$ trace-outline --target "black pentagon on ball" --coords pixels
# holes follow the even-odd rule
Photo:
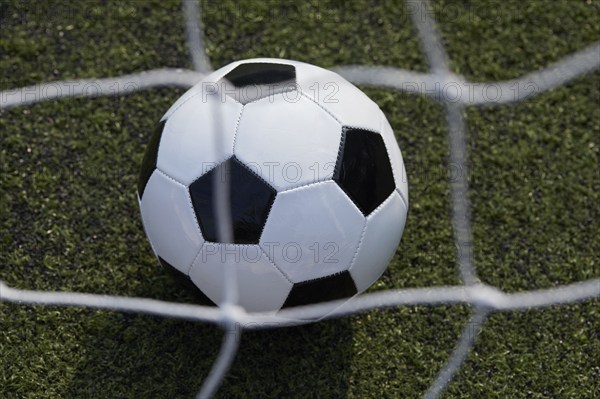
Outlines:
[[[184,288],[193,295],[198,302],[203,305],[212,306],[217,306],[212,300],[193,283],[189,276],[188,276],[177,269],[160,257],[158,257],[159,262],[168,273]]]
[[[395,184],[392,169],[383,138],[380,134],[363,129],[344,127],[342,131],[342,138],[333,178],[352,200],[365,216],[369,215],[376,208],[395,190]]]
[[[343,272],[321,278],[306,281],[294,284],[284,303],[283,308],[311,304],[339,299],[348,298],[354,295],[358,292],[353,279],[348,271]]]
[[[246,63],[239,65],[226,74],[223,78],[229,81],[236,87],[242,87],[250,85],[267,85],[276,84],[289,81],[295,81],[296,74],[294,65],[271,63],[258,62],[254,63]]]
[[[233,228],[233,243],[240,244],[257,244],[265,224],[276,195],[276,190],[236,158],[232,157],[203,175],[191,184],[189,189],[194,209],[204,238],[208,241],[219,242],[218,237],[216,214],[216,210],[213,203],[214,187],[213,179],[217,178],[220,185],[229,183],[230,210]]]
[[[141,199],[146,186],[153,172],[156,168],[159,145],[166,121],[164,120],[160,122],[151,136],[146,148],[146,151],[142,163],[138,181],[138,194]]]
[[[296,89],[296,72],[294,66],[285,64],[258,62],[251,62],[238,65],[218,81],[219,86],[228,96],[233,98],[238,102],[242,104],[247,104],[269,96],[271,96]]]

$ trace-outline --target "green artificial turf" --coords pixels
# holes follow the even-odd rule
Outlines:
[[[15,287],[46,290],[71,290],[192,302],[156,263],[142,230],[135,193],[136,178],[145,145],[157,120],[184,91],[177,89],[159,89],[118,97],[60,100],[0,112],[0,236],[0,278]],[[512,106],[468,108],[471,192],[475,265],[482,280],[509,292],[546,287],[599,277],[600,229],[600,72],[580,78],[554,91]],[[22,306],[0,303],[0,398],[190,398],[197,392],[219,349],[222,332],[214,326],[139,315],[81,309]],[[420,398],[447,359],[471,311],[465,306],[436,307],[400,307],[307,326],[245,333],[236,359],[217,397],[316,398]],[[26,3],[0,0],[0,90],[54,80],[111,76],[165,66],[191,68],[178,1]],[[238,59],[260,56],[292,58],[326,67],[344,64],[376,64],[425,71],[427,67],[406,8],[393,2],[325,1],[297,3],[203,2],[206,39],[211,62],[216,68]],[[467,361],[446,392],[447,398],[593,398],[600,390],[600,301],[491,316]],[[594,0],[434,2],[453,69],[473,81],[509,79],[540,68],[600,39],[600,2]],[[369,291],[459,283],[449,216],[448,150],[443,108],[432,100],[387,90],[364,88],[386,114],[396,132],[408,173],[411,206],[403,240],[388,270]]]

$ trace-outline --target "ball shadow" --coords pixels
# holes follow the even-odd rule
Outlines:
[[[352,332],[349,319],[323,321],[294,327],[244,332],[237,357],[221,390],[222,397],[315,398],[332,397],[341,398],[347,395],[349,384],[349,368],[351,360]]]
[[[74,366],[73,377],[66,391],[68,397],[121,398],[193,398],[200,388],[218,354],[223,337],[223,330],[213,325],[142,315],[89,310],[83,323],[88,336],[80,338],[84,360]],[[232,366],[215,397],[219,398],[258,397],[289,398],[328,397],[345,397],[348,389],[347,372],[350,366],[352,334],[348,320],[334,320],[293,327],[242,332],[239,350]],[[143,284],[135,295],[173,301],[205,304],[191,293],[182,290],[181,285],[164,273],[158,280],[162,288],[158,294],[155,287]]]

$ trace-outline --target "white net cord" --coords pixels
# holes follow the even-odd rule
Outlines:
[[[383,87],[433,97],[445,106],[450,148],[450,163],[467,165],[467,127],[463,114],[466,106],[498,105],[522,101],[566,83],[600,67],[600,42],[595,43],[545,68],[512,80],[500,82],[470,83],[451,71],[428,1],[406,0],[430,67],[428,74],[387,67],[342,66],[332,69],[355,84]],[[475,342],[478,333],[490,313],[500,311],[514,311],[568,304],[600,297],[600,278],[546,289],[507,294],[479,281],[473,264],[471,226],[468,196],[468,170],[451,182],[452,225],[457,252],[457,261],[462,285],[389,290],[362,295],[350,302],[336,301],[339,306],[327,318],[343,317],[377,308],[400,306],[463,304],[472,305],[473,313],[448,361],[424,395],[428,399],[439,398],[466,359]],[[236,281],[234,272],[229,269],[225,283],[225,302],[218,308],[138,298],[68,292],[49,292],[15,289],[0,281],[0,301],[12,303],[83,307],[141,313],[218,324],[225,332],[221,349],[197,397],[204,399],[214,395],[235,357],[243,329],[258,329],[294,325],[294,321],[319,316],[330,304],[318,304],[282,310],[278,316],[246,313],[242,308],[235,306]],[[120,87],[119,95],[164,86],[190,88],[212,70],[206,53],[199,4],[196,0],[183,0],[182,6],[187,36],[187,43],[195,70],[159,69],[112,78],[60,81],[7,90],[0,92],[0,109],[30,105],[41,101],[77,97],[92,97],[114,95],[114,87]],[[231,232],[228,184],[217,184],[215,188],[219,236],[230,243]],[[498,88],[499,96],[492,100],[483,95],[488,87]],[[425,91],[424,87],[436,87],[437,91]],[[524,88],[516,96],[513,87]],[[471,96],[456,95],[468,92]]]

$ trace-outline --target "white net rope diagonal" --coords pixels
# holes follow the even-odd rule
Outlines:
[[[434,97],[445,105],[450,147],[450,161],[466,165],[466,124],[462,114],[466,106],[496,105],[522,101],[562,85],[600,67],[600,42],[591,45],[547,67],[515,79],[499,82],[471,83],[452,73],[427,1],[406,0],[431,70],[428,74],[387,67],[344,66],[333,69],[355,84],[376,86]],[[326,318],[342,317],[374,309],[398,306],[464,304],[472,305],[474,311],[449,359],[425,394],[428,399],[438,398],[463,364],[475,342],[477,334],[491,312],[523,310],[575,303],[600,297],[600,278],[545,289],[506,293],[479,281],[471,258],[471,228],[468,198],[468,173],[463,173],[451,183],[452,201],[452,223],[457,251],[457,261],[463,285],[397,289],[365,294],[348,303],[334,301],[340,306]],[[152,299],[70,292],[35,291],[11,288],[0,279],[0,301],[24,304],[85,307],[146,314],[219,324],[225,332],[221,350],[197,397],[208,398],[215,393],[234,359],[243,329],[263,329],[297,324],[296,320],[311,318],[330,308],[331,304],[318,304],[281,310],[279,316],[247,313],[235,304],[236,283],[234,278],[226,278],[226,303],[220,308],[161,301]],[[170,86],[189,88],[202,79],[211,69],[205,50],[198,1],[184,0],[182,4],[187,36],[187,41],[195,71],[179,69],[158,69],[112,78],[72,80],[46,83],[0,92],[0,110],[63,98],[120,95],[157,87]],[[230,235],[229,210],[227,201],[217,201],[220,236]],[[217,185],[216,197],[228,199],[227,186]],[[501,94],[493,99],[484,95],[492,86]]]
[[[545,68],[512,80],[496,82],[467,82],[457,75],[451,74],[452,79],[445,82],[441,81],[438,74],[417,72],[391,67],[350,65],[337,67],[332,70],[355,84],[387,88],[414,94],[426,95],[439,99],[445,98],[467,106],[488,105],[499,105],[523,101],[565,84],[572,80],[597,69],[600,65],[600,42],[596,42]],[[173,87],[190,88],[201,80],[207,73],[183,69],[163,68],[109,78],[56,81],[18,88],[0,91],[0,110],[63,98],[108,96],[115,94],[115,88],[119,88],[117,95],[123,95],[138,91],[162,87]],[[485,94],[492,90],[497,91],[498,97],[491,98]],[[457,93],[468,94],[452,97]]]
[[[592,279],[551,288],[510,293],[505,293],[489,285],[480,283],[468,286],[464,285],[393,289],[364,294],[349,302],[338,301],[283,309],[276,316],[258,313],[247,313],[240,308],[235,307],[227,314],[243,329],[262,329],[287,326],[297,324],[296,319],[309,319],[322,315],[324,310],[330,309],[336,305],[342,305],[325,317],[328,319],[337,318],[367,311],[376,308],[415,305],[437,305],[462,304],[483,307],[491,311],[505,312],[510,311],[521,311],[558,305],[571,304],[600,297],[600,279]],[[191,304],[167,302],[154,299],[61,291],[40,291],[12,288],[0,280],[0,290],[3,301],[25,304],[34,304],[60,306],[71,306],[139,313],[158,316],[220,324],[226,321],[223,310],[212,307]]]

